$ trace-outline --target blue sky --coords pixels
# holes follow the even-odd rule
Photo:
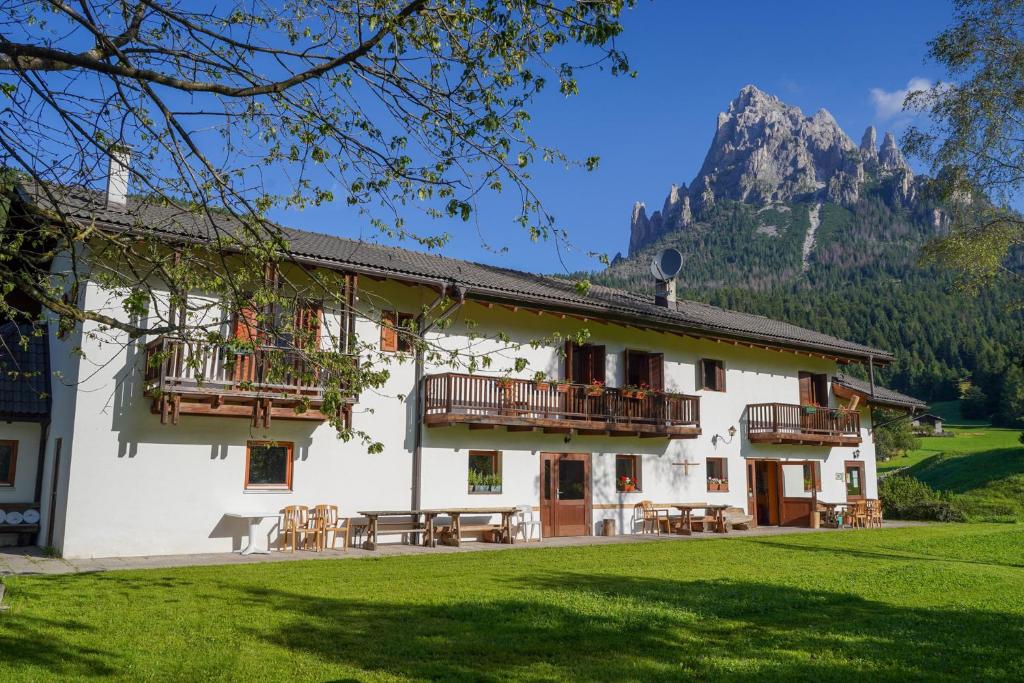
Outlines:
[[[716,118],[744,84],[752,83],[809,113],[826,107],[856,142],[868,125],[898,132],[907,124],[904,116],[893,112],[912,78],[934,80],[943,76],[938,66],[925,62],[926,42],[952,22],[952,9],[945,0],[775,3],[747,1],[693,3],[676,0],[643,1],[624,17],[626,31],[620,42],[639,73],[636,80],[593,72],[581,80],[582,95],[567,100],[551,89],[532,107],[534,137],[579,158],[596,153],[602,160],[596,172],[548,167],[536,173],[534,184],[549,210],[570,233],[577,250],[560,256],[551,243],[532,243],[516,224],[513,197],[483,197],[475,222],[430,222],[415,211],[407,215],[412,227],[435,233],[448,231],[453,237],[443,254],[551,274],[568,269],[592,269],[599,266],[585,251],[626,252],[632,203],[645,200],[650,210],[660,207],[671,183],[689,183],[698,170],[713,135]],[[364,218],[341,204],[274,216],[283,223],[319,231],[383,241]]]

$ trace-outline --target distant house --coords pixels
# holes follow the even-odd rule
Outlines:
[[[943,434],[943,418],[931,414],[919,415],[912,420],[912,425],[916,431],[931,431],[935,434]]]

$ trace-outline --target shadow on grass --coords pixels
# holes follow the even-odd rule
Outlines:
[[[494,599],[436,595],[436,602],[411,604],[368,600],[341,600],[260,588],[245,589],[248,598],[281,614],[285,622],[270,630],[250,627],[252,636],[330,664],[347,665],[365,673],[429,679],[556,679],[645,680],[785,678],[836,680],[865,675],[878,679],[991,677],[1018,680],[1024,675],[1024,629],[1018,614],[965,610],[898,608],[840,591],[820,592],[745,581],[684,581],[570,573],[546,573],[505,585]]]
[[[924,552],[918,546],[908,550],[891,549],[875,550],[867,550],[836,545],[823,546],[787,539],[751,538],[750,541],[759,545],[767,545],[779,550],[799,552],[809,552],[848,556],[857,559],[872,559],[890,562],[894,561],[913,562],[934,562],[1002,567],[1024,568],[1024,559],[1019,562],[1009,562],[998,560],[979,560]]]

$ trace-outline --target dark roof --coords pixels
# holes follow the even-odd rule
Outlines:
[[[585,295],[577,291],[574,281],[564,278],[541,275],[281,226],[293,256],[328,266],[400,279],[443,281],[466,289],[468,297],[528,306],[535,305],[687,332],[768,344],[832,355],[846,359],[888,362],[894,359],[891,353],[762,316],[736,312],[692,301],[678,301],[674,310],[654,304],[653,298],[594,284]],[[74,188],[61,188],[50,196],[34,184],[23,184],[20,188],[26,200],[79,221],[95,221],[100,227],[135,232],[147,232],[187,239],[208,240],[218,231],[230,232],[238,224],[226,215],[188,212],[182,208],[130,197],[126,208],[109,208],[99,192]]]
[[[873,393],[870,382],[849,376],[840,374],[832,379],[838,384],[867,397],[868,402],[889,407],[919,409],[924,409],[928,407],[926,402],[888,388],[875,384]]]
[[[50,380],[47,337],[30,325],[18,325],[12,321],[0,325],[0,418],[18,420],[43,420],[50,414]],[[23,339],[27,339],[27,347],[22,346]]]
[[[942,417],[931,414],[922,414],[920,415],[915,415],[914,418],[916,420],[928,420],[940,422],[945,421]]]

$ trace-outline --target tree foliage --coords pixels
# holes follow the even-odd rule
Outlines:
[[[287,234],[266,218],[269,211],[341,202],[357,208],[368,226],[436,248],[450,238],[449,232],[409,227],[410,212],[456,224],[472,219],[481,192],[517,192],[520,210],[512,218],[535,239],[567,239],[531,185],[530,169],[541,162],[595,167],[597,158],[575,161],[529,134],[530,104],[550,85],[566,96],[577,94],[579,69],[600,68],[617,75],[630,72],[626,56],[615,47],[621,11],[633,1],[443,0],[270,0],[188,3],[160,0],[85,0],[74,3],[31,0],[0,3],[0,99],[0,161],[6,198],[15,184],[31,185],[42,199],[43,212],[6,223],[0,235],[0,318],[34,318],[42,308],[58,315],[65,330],[85,322],[135,338],[160,333],[206,340],[217,334],[208,303],[186,295],[199,290],[234,310],[256,301],[262,338],[297,339],[304,333],[279,312],[311,298],[342,312],[351,303],[341,298],[335,274],[290,268]],[[137,224],[129,237],[115,234],[65,211],[68,187],[101,188],[111,159],[130,148],[135,208],[158,207],[212,227],[211,242],[168,249],[161,225]],[[313,361],[328,368],[323,377],[349,376],[355,390],[380,383],[385,374],[363,363],[353,376],[347,342]],[[76,293],[88,273],[116,294],[126,316],[87,306]],[[71,255],[54,281],[50,277],[51,264],[58,255]],[[453,303],[449,299],[430,313],[442,314]]]
[[[871,421],[874,426],[874,440],[877,452],[885,460],[905,454],[907,450],[912,450],[920,447],[920,440],[913,432],[909,417],[896,411],[884,410],[874,410]]]

